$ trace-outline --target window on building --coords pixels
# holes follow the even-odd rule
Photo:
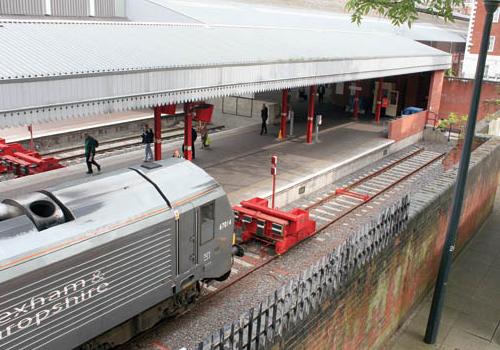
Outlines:
[[[494,12],[493,19],[493,21],[494,23],[498,23],[499,22],[500,14],[500,8],[496,8],[498,9]]]
[[[489,75],[489,65],[485,65],[484,71],[483,78],[487,78]]]
[[[494,50],[495,42],[495,36],[490,36],[488,51],[488,52],[492,52]]]

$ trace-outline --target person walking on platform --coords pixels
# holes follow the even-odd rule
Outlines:
[[[194,127],[191,131],[192,133],[191,147],[192,151],[192,158],[194,161],[195,157],[195,142],[197,138],[197,133]],[[184,145],[182,147],[182,152],[184,155],[185,150]]]
[[[142,138],[142,142],[145,146],[145,162],[149,162],[153,161],[153,154],[152,150],[151,145],[154,141],[154,136],[153,129],[149,128],[147,124],[145,124],[144,127],[143,132],[141,136]]]
[[[307,97],[306,92],[304,87],[300,87],[298,91],[299,93],[299,98],[303,100],[304,101],[308,100],[307,99]]]
[[[100,172],[101,170],[101,166],[96,162],[94,158],[95,158],[96,149],[99,145],[97,140],[88,134],[85,134],[85,152],[86,162],[88,169],[87,174],[93,174],[92,165],[96,166],[98,171]]]
[[[326,93],[325,87],[324,85],[320,85],[318,88],[318,101],[321,105],[323,103],[324,99],[325,91]]]
[[[268,113],[268,109],[266,105],[264,103],[261,110],[261,116],[262,122],[260,135],[267,134],[267,127]]]
[[[192,128],[192,159],[195,159],[195,141],[197,140],[197,136],[198,136],[196,131],[195,128]]]
[[[204,149],[209,147],[210,141],[209,143],[208,130],[206,124],[203,124],[200,128],[201,138],[202,144],[202,148]]]

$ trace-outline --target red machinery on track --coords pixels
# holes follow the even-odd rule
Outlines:
[[[274,245],[277,254],[283,254],[299,242],[313,235],[316,230],[316,222],[310,219],[307,211],[297,208],[292,209],[286,212],[278,209],[273,209],[268,206],[268,200],[256,197],[247,201],[242,201],[239,206],[234,206],[233,209],[235,216],[235,227],[241,231],[241,238],[243,242],[257,239]]]
[[[22,145],[17,143],[7,144],[4,139],[0,139],[0,174],[12,173],[19,177],[36,174],[56,169],[63,167],[56,158],[44,158],[34,151],[26,150]]]

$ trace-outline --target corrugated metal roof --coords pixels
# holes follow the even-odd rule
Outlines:
[[[256,64],[279,62],[400,57],[447,56],[442,52],[403,38],[383,33],[365,33],[360,31],[282,29],[214,26],[154,24],[122,22],[76,22],[0,21],[0,80],[37,79],[52,76],[87,74],[98,74],[107,72],[167,69],[185,67]]]
[[[394,27],[387,19],[368,17],[364,18],[360,26],[352,23],[351,18],[348,14],[337,13],[303,8],[297,9],[281,7],[212,0],[210,2],[195,0],[134,0],[127,3],[129,8],[128,17],[136,21],[150,21],[203,23],[211,25],[232,25],[278,27],[291,27],[303,29],[326,29],[374,32],[383,32],[395,34],[415,40],[425,41],[466,42],[466,32],[448,30],[429,23],[415,23],[410,29],[406,26]]]
[[[5,126],[91,114],[150,107],[161,104],[172,103],[316,84],[402,74],[449,68],[451,59],[448,54],[402,37],[384,33],[367,33],[360,31],[290,29],[119,22],[23,21],[0,21],[0,125]]]

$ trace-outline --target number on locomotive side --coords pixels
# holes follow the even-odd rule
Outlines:
[[[209,250],[208,252],[204,253],[203,258],[204,262],[208,261],[209,259],[210,261],[211,253]]]
[[[224,221],[219,225],[219,230],[222,230],[228,228],[232,223],[232,219],[228,219]]]

